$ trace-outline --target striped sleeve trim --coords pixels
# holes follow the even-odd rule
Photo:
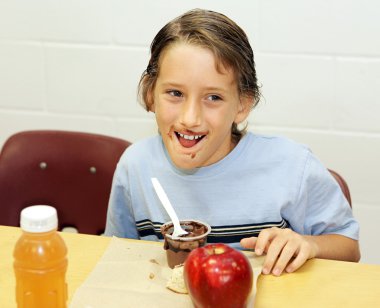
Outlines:
[[[257,237],[262,230],[270,228],[275,227],[283,229],[290,227],[286,220],[282,219],[281,221],[277,222],[267,222],[259,224],[231,225],[233,226],[211,226],[211,231],[206,240],[210,243],[216,243],[220,242],[227,243],[231,243],[240,242],[241,239],[248,237]],[[148,236],[155,236],[159,239],[164,239],[160,231],[160,227],[164,224],[161,222],[153,222],[150,220],[141,220],[136,223],[137,228],[140,238]]]

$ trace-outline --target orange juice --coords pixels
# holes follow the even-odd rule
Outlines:
[[[51,215],[56,216],[56,212],[54,208],[49,207],[48,214],[44,216],[40,213],[35,212],[31,224],[27,217],[29,213],[22,213],[21,218],[21,226],[23,233],[17,242],[14,251],[14,269],[16,277],[16,299],[18,307],[23,308],[45,308],[66,307],[67,297],[67,287],[65,279],[65,275],[67,267],[67,249],[65,244],[58,232],[56,232],[57,219],[51,218]],[[32,208],[36,212],[36,208],[41,206],[34,206],[23,210]],[[46,218],[49,217],[50,221]]]

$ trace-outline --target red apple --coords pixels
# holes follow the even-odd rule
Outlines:
[[[215,307],[221,308],[226,307],[231,308],[235,307],[238,308],[246,307],[253,284],[253,274],[251,266],[246,256],[241,252],[225,244],[220,243],[216,244],[210,244],[196,249],[191,252],[186,260],[184,267],[184,280],[194,306],[198,308]]]

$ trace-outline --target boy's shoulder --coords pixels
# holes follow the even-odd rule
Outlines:
[[[162,147],[161,137],[157,135],[138,140],[130,145],[121,156],[120,161],[124,162],[129,161],[139,160],[147,158],[154,156],[159,152]]]
[[[128,149],[135,151],[138,151],[142,149],[150,148],[155,147],[160,143],[161,139],[162,138],[158,135],[153,135],[155,136],[151,136],[140,139],[130,145]]]
[[[259,134],[249,133],[250,140],[251,144],[264,150],[271,150],[277,153],[283,153],[292,152],[290,153],[299,152],[308,152],[310,151],[309,147],[303,144],[284,136],[276,135],[271,135]]]
[[[297,142],[287,137],[282,136],[258,134],[249,133],[247,137],[248,150],[246,152],[250,157],[254,157],[251,163],[258,164],[282,163],[287,164],[304,164],[310,156],[311,152],[309,148],[305,145]]]

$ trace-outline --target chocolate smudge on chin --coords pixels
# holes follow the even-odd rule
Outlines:
[[[192,153],[191,155],[191,159],[194,159],[196,155],[196,153]]]

